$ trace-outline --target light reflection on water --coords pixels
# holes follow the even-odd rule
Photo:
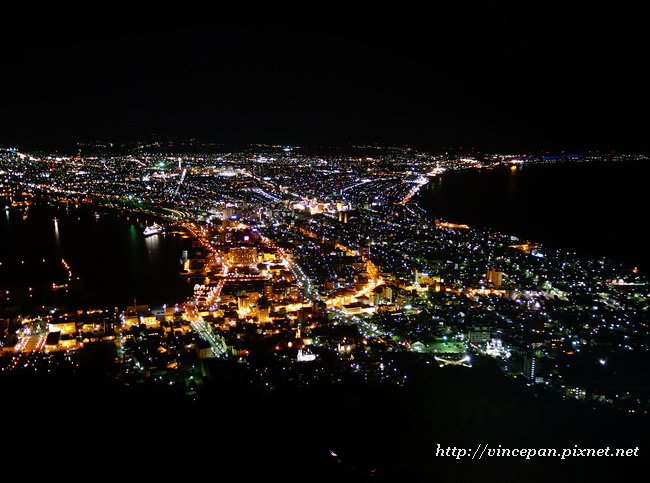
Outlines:
[[[160,257],[161,235],[157,234],[144,238],[147,255],[150,262],[154,263],[158,263]]]
[[[134,296],[146,303],[174,303],[184,299],[191,291],[185,280],[179,276],[179,260],[181,252],[189,247],[190,240],[165,235],[143,236],[145,220],[137,223],[132,215],[129,221],[120,213],[102,213],[100,218],[95,217],[93,209],[83,208],[66,210],[60,207],[37,205],[30,207],[29,219],[24,219],[22,210],[9,209],[0,221],[0,290],[23,291],[29,286],[33,287],[40,304],[53,303],[50,296],[52,282],[60,283],[60,260],[64,259],[69,263],[75,275],[80,277],[82,285],[80,289],[71,291],[75,304],[98,305],[130,304]],[[48,287],[50,291],[43,291],[42,287]],[[63,295],[62,291],[54,295]]]
[[[54,218],[54,232],[55,244],[57,249],[60,249],[60,235],[59,228],[58,219]]]

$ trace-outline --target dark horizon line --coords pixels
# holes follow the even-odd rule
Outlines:
[[[448,151],[459,153],[505,154],[555,154],[560,155],[611,154],[650,155],[650,148],[610,147],[595,146],[589,147],[554,146],[521,148],[521,146],[505,146],[499,149],[480,143],[473,145],[466,144],[418,143],[405,143],[381,141],[367,142],[333,142],[329,143],[309,142],[249,141],[239,140],[225,141],[210,139],[198,136],[179,136],[163,134],[150,134],[140,137],[121,138],[117,136],[112,140],[108,137],[103,139],[99,138],[75,141],[54,142],[50,141],[38,142],[18,142],[14,143],[0,142],[0,149],[14,149],[29,151],[44,151],[59,152],[81,151],[85,148],[100,148],[114,149],[127,148],[138,143],[160,143],[177,144],[181,146],[190,146],[194,143],[204,145],[204,147],[217,146],[242,150],[256,146],[273,147],[289,147],[297,149],[389,149],[394,148],[411,149],[438,154]],[[110,146],[99,146],[102,144],[110,144]]]

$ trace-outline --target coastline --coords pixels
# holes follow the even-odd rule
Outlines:
[[[123,210],[99,204],[82,203],[76,206],[40,198],[28,207],[14,207],[6,213],[7,224],[11,216],[17,224],[7,242],[14,244],[14,249],[3,256],[0,262],[4,264],[4,291],[9,292],[3,304],[5,308],[23,304],[30,308],[38,300],[42,300],[42,305],[59,304],[74,309],[89,305],[93,308],[110,308],[127,305],[135,296],[144,303],[181,302],[190,290],[181,290],[177,296],[172,296],[175,287],[180,289],[189,284],[181,266],[181,246],[191,254],[192,234],[172,219],[132,210]],[[141,228],[153,222],[164,223],[168,233],[163,237],[144,237]],[[60,280],[58,264],[63,261],[70,265],[74,277],[69,286],[64,286],[65,279]],[[10,269],[19,270],[21,259],[30,273],[13,281]],[[33,254],[42,251],[42,260],[36,260]],[[135,289],[133,296],[126,296],[130,286]],[[152,300],[141,294],[153,294]],[[80,265],[75,259],[85,260]],[[8,224],[3,230],[11,230]],[[56,298],[49,292],[57,292]],[[74,235],[70,239],[70,229]]]
[[[644,216],[648,204],[643,197],[639,184],[650,171],[649,163],[642,161],[595,162],[534,164],[512,169],[505,167],[498,167],[492,170],[474,169],[446,172],[430,180],[413,200],[432,219],[439,218],[469,225],[478,230],[515,236],[522,240],[540,243],[550,248],[574,251],[579,257],[604,258],[622,262],[631,268],[638,267],[646,273],[650,271],[650,258],[644,248],[644,241],[636,225]],[[621,174],[630,165],[635,171],[625,178]],[[567,210],[559,208],[566,203],[572,208]],[[584,208],[590,203],[597,205],[592,209]]]

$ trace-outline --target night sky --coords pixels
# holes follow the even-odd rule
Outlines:
[[[131,140],[153,134],[175,138],[193,137],[221,143],[270,143],[329,145],[353,143],[405,144],[434,149],[463,147],[492,150],[586,150],[646,151],[650,146],[648,137],[650,98],[648,64],[648,33],[643,31],[644,16],[633,10],[568,7],[558,2],[522,2],[498,8],[469,6],[434,10],[431,14],[416,12],[352,18],[344,12],[312,12],[301,21],[275,16],[204,15],[200,12],[167,14],[165,18],[93,15],[81,22],[57,14],[10,20],[0,34],[0,145],[55,148],[86,140]]]

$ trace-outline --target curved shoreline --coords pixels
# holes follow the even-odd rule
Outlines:
[[[170,228],[177,227],[176,233],[183,233],[185,238],[191,238],[192,234],[170,219],[135,210],[121,210],[114,207],[87,203],[79,204],[66,210],[67,203],[61,203],[56,200],[41,198],[32,204],[33,214],[36,225],[29,225],[29,221],[20,220],[20,214],[27,209],[23,207],[16,207],[11,210],[13,217],[17,217],[22,226],[17,233],[21,237],[34,237],[33,233],[35,229],[44,235],[43,242],[34,241],[29,245],[40,246],[39,243],[45,243],[43,252],[44,256],[43,260],[51,260],[49,252],[56,253],[59,249],[55,248],[54,243],[61,243],[54,240],[51,230],[43,231],[49,226],[46,222],[48,213],[61,223],[63,220],[62,231],[64,251],[69,255],[80,249],[74,247],[83,242],[79,247],[84,253],[81,259],[86,260],[99,257],[106,259],[91,264],[90,268],[86,267],[80,271],[74,256],[71,261],[68,256],[64,256],[70,264],[75,276],[81,276],[81,282],[75,282],[69,287],[71,296],[53,298],[48,292],[50,284],[57,289],[62,281],[43,279],[44,273],[36,272],[27,280],[32,280],[29,285],[33,284],[34,291],[28,295],[34,295],[34,300],[41,300],[46,304],[64,305],[74,309],[76,305],[111,308],[117,305],[122,306],[128,303],[129,299],[125,297],[124,289],[117,289],[114,296],[104,289],[117,285],[122,285],[120,279],[127,277],[135,283],[134,294],[151,292],[154,288],[149,288],[151,277],[158,278],[161,273],[166,274],[158,284],[162,283],[168,286],[163,280],[175,279],[174,286],[184,284],[185,278],[181,272],[182,267],[174,263],[172,268],[172,260],[181,260],[181,245],[189,242],[169,240],[160,245],[156,242],[157,250],[161,250],[155,259],[149,260],[149,256],[138,257],[137,266],[133,266],[128,255],[130,241],[129,237],[136,235],[140,238],[145,238],[140,227],[153,221],[163,223]],[[96,252],[97,248],[93,247],[96,238],[87,238],[85,233],[79,233],[85,224],[93,223],[93,213],[98,221],[105,217],[108,223],[116,223],[123,224],[126,228],[120,228],[116,234],[119,238],[115,240],[121,245],[117,253],[111,253],[112,235],[105,231],[110,229],[110,225],[104,225],[104,228],[97,228],[104,239],[100,241],[98,246],[104,251]],[[2,290],[11,292],[8,296],[25,309],[33,305],[25,295],[18,296],[26,282],[17,281],[13,282],[7,278],[8,285]],[[151,240],[137,241],[137,251],[145,250],[145,246],[151,246]],[[149,300],[147,296],[137,296],[142,302],[156,304],[159,297]],[[20,260],[19,255],[13,255],[2,263],[7,263],[13,259],[12,266]],[[103,275],[100,267],[115,267],[109,270],[114,275]],[[126,256],[124,269],[118,267],[121,259],[119,253]],[[66,219],[71,223],[76,222],[78,216],[82,216],[81,225],[67,225]],[[179,294],[172,298],[177,302],[181,302],[187,294]],[[137,230],[130,236],[126,230],[130,224]],[[168,249],[178,244],[179,253],[172,253]],[[31,251],[25,251],[23,256],[26,261],[30,257]],[[68,238],[67,231],[71,229],[72,239]],[[91,294],[91,301],[81,301],[86,298]],[[164,301],[171,300],[169,296],[164,296]],[[82,240],[75,242],[80,234]],[[140,272],[142,267],[147,267],[144,272]],[[13,243],[20,243],[17,238]],[[68,215],[57,215],[56,212]],[[117,266],[110,260],[115,260]],[[9,277],[11,273],[4,273]],[[134,244],[132,250],[136,249]],[[140,283],[135,281],[141,279]]]
[[[635,186],[648,170],[646,163],[635,160],[614,163],[608,162],[532,164],[512,173],[505,167],[489,171],[474,169],[446,172],[423,188],[414,200],[429,217],[456,221],[486,232],[495,232],[541,243],[550,248],[574,251],[583,258],[606,258],[642,268],[647,273],[650,268],[650,260],[639,232],[635,227],[635,221],[643,218],[647,201],[640,200]],[[634,172],[625,178],[619,177],[629,166]],[[628,190],[624,185],[629,179],[632,184]]]

